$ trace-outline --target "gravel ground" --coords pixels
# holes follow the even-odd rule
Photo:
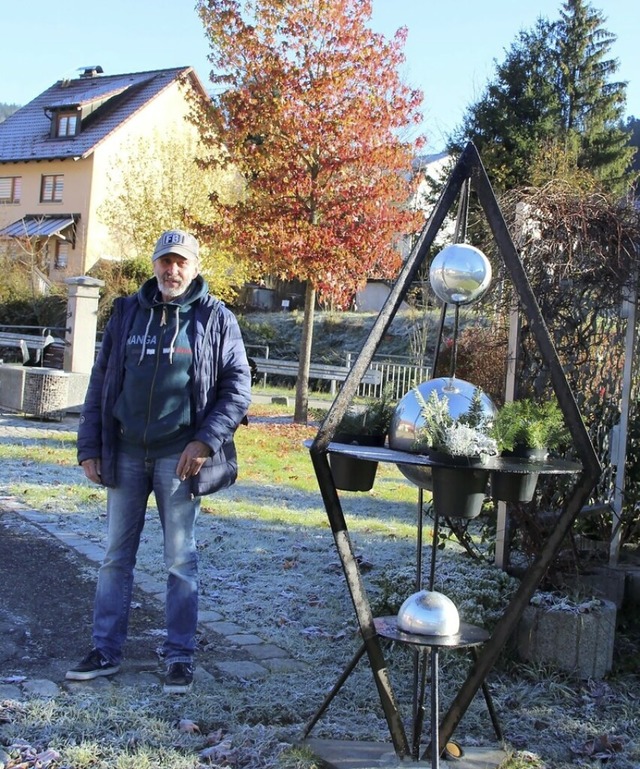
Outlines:
[[[294,742],[359,645],[353,612],[330,531],[305,525],[305,514],[323,509],[320,496],[285,488],[255,487],[242,482],[214,498],[222,506],[247,498],[281,503],[299,514],[300,524],[285,527],[254,520],[204,514],[199,524],[203,610],[215,611],[287,652],[289,658],[301,663],[299,669],[249,682],[218,677],[208,706],[219,705],[230,721],[254,727],[268,725],[269,739],[275,733]],[[509,749],[518,750],[528,766],[558,769],[580,766],[637,769],[640,765],[640,692],[637,660],[630,673],[628,664],[639,652],[623,635],[617,644],[614,674],[604,681],[576,681],[553,671],[504,659],[491,674],[490,685]],[[3,600],[0,624],[6,641],[12,626],[21,629],[8,640],[13,644],[11,661],[30,638],[26,657],[53,660],[47,669],[55,677],[62,661],[75,658],[87,635],[96,566],[61,547],[48,556],[36,541],[29,543],[16,518],[0,513],[0,522],[8,523],[13,539],[9,549],[22,565],[20,575],[30,574],[32,601],[18,595],[13,603]],[[313,732],[315,737],[387,741],[388,733],[365,660],[360,663]],[[415,555],[413,542],[364,532],[354,542],[362,562],[368,589],[385,569],[399,563],[412,563]],[[75,484],[84,482],[80,468],[14,460],[0,462],[0,495],[19,483]],[[58,433],[74,431],[78,421],[71,416],[60,423],[45,423],[0,415],[0,442],[30,444],[55,440]],[[100,499],[93,508],[77,513],[43,508],[43,520],[62,521],[67,529],[101,545],[104,534],[104,511]],[[495,738],[482,698],[477,696],[454,735],[462,745],[495,745]],[[162,579],[163,567],[159,554],[160,530],[156,516],[149,515],[139,556],[139,571]],[[146,609],[133,633],[132,659],[147,660],[153,656],[154,634],[162,625],[160,612]],[[467,675],[468,664],[458,653],[443,659],[441,682],[442,710]],[[403,649],[391,649],[389,658],[394,684],[402,706],[410,704],[411,661]],[[385,516],[384,502],[364,494],[349,513]],[[213,642],[199,652],[207,659],[233,653]],[[67,570],[74,576],[67,586],[57,577]],[[415,509],[393,510],[412,521]]]

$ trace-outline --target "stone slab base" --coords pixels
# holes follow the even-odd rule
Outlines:
[[[322,759],[327,769],[397,769],[428,768],[432,766],[431,761],[414,761],[408,757],[401,761],[395,753],[391,743],[363,742],[340,740],[306,739],[303,744],[310,748],[316,756]],[[456,769],[497,769],[507,759],[507,754],[500,749],[472,747],[466,748],[463,744],[464,756],[454,761],[440,761],[441,767],[456,767]]]

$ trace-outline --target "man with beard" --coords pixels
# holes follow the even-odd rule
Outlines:
[[[198,583],[195,526],[202,497],[233,484],[238,474],[233,436],[250,406],[250,371],[237,319],[221,302],[210,295],[199,270],[199,244],[194,236],[178,229],[161,234],[152,256],[154,277],[145,282],[136,294],[116,300],[89,383],[78,431],[78,459],[88,480],[107,487],[107,541],[104,559],[99,572],[93,614],[93,648],[78,665],[67,672],[66,679],[82,681],[118,673],[127,632],[135,563],[150,493],[154,493],[162,528],[166,571],[166,636],[162,651],[166,666],[164,692],[181,693],[191,689],[198,611]]]

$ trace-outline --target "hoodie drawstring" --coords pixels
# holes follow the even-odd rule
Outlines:
[[[179,331],[180,307],[176,305],[175,310],[175,330],[172,338],[170,344],[169,359],[169,363],[172,364],[175,347],[175,342],[177,338]]]
[[[173,365],[173,360],[175,349],[175,343],[179,333],[180,308],[177,304],[175,307],[175,327],[173,335],[170,342],[169,353],[169,363]],[[138,362],[139,366],[144,359],[149,331],[153,317],[153,307],[149,307],[149,316],[144,334],[141,351]],[[165,325],[165,320],[166,306],[164,306],[162,312],[162,320],[160,326]]]
[[[149,330],[153,317],[153,309],[151,306],[149,309],[149,318],[145,329],[143,341],[140,356],[138,361],[138,365],[142,364],[146,351],[146,344]]]

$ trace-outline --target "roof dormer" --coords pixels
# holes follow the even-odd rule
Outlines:
[[[45,113],[51,122],[50,138],[68,139],[77,135],[80,131],[81,120],[82,114],[80,105],[65,105],[65,106],[49,108],[45,109]]]

